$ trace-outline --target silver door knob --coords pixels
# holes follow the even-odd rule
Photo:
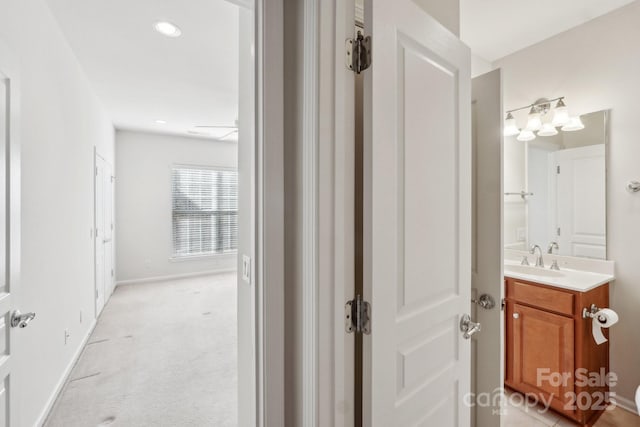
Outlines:
[[[478,305],[479,306],[484,309],[489,310],[493,309],[494,308],[496,304],[494,299],[491,295],[487,294],[482,294],[479,299],[472,299],[471,302]]]
[[[18,327],[23,328],[27,327],[30,322],[35,318],[36,314],[32,312],[23,314],[21,314],[19,310],[15,310],[11,316],[11,327]]]
[[[519,317],[519,313],[513,313],[513,317],[514,319],[518,319]]]
[[[473,335],[481,330],[481,323],[473,322],[468,314],[462,316],[460,323],[460,329],[463,334],[463,339],[470,339],[472,335]]]

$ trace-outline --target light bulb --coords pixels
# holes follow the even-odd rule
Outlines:
[[[530,131],[535,131],[539,130],[542,126],[541,114],[532,106],[528,116],[528,120],[527,124],[526,129]]]
[[[562,126],[568,123],[569,119],[569,115],[568,110],[562,99],[557,102],[554,112],[554,116],[552,122],[553,126],[557,127]]]
[[[517,126],[516,120],[515,119],[511,113],[509,112],[505,120],[504,127],[504,136],[512,136],[520,134],[520,130]]]
[[[552,123],[544,123],[541,128],[536,135],[545,137],[546,136],[553,136],[558,134],[558,132]]]
[[[585,127],[580,118],[580,116],[574,116],[576,117],[571,117],[567,123],[560,129],[563,131],[576,131],[581,130]]]
[[[530,141],[535,139],[536,137],[533,131],[527,129],[523,129],[520,133],[517,138],[518,141],[525,142]]]

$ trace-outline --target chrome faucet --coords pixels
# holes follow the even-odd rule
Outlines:
[[[547,250],[547,254],[551,254],[553,253],[553,249],[559,250],[559,246],[557,242],[553,241],[551,242],[550,242]]]
[[[530,254],[535,254],[536,248],[538,251],[538,255],[536,258],[536,262],[535,266],[538,267],[544,268],[544,262],[543,260],[542,251],[539,245],[533,245],[530,250]]]

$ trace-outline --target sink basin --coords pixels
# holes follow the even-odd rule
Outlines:
[[[538,267],[518,265],[505,265],[505,271],[514,273],[525,274],[534,276],[553,277],[561,277],[565,276],[562,272],[555,270],[545,269]]]

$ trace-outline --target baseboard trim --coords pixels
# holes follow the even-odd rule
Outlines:
[[[89,329],[64,372],[54,390],[48,401],[35,424],[35,427],[42,427],[48,418],[56,402],[68,380],[73,369],[76,365],[80,357],[86,346],[86,345],[96,326],[98,320],[93,319]]]
[[[624,409],[637,415],[639,415],[639,412],[635,402],[629,399],[616,395],[617,396],[611,398],[612,401],[615,402],[616,406],[618,406]]]
[[[162,282],[174,280],[198,277],[217,274],[234,272],[237,271],[235,268],[223,268],[221,269],[211,270],[199,272],[174,275],[161,276],[137,279],[125,280],[116,282],[116,286],[132,285],[139,284],[155,282]]]

